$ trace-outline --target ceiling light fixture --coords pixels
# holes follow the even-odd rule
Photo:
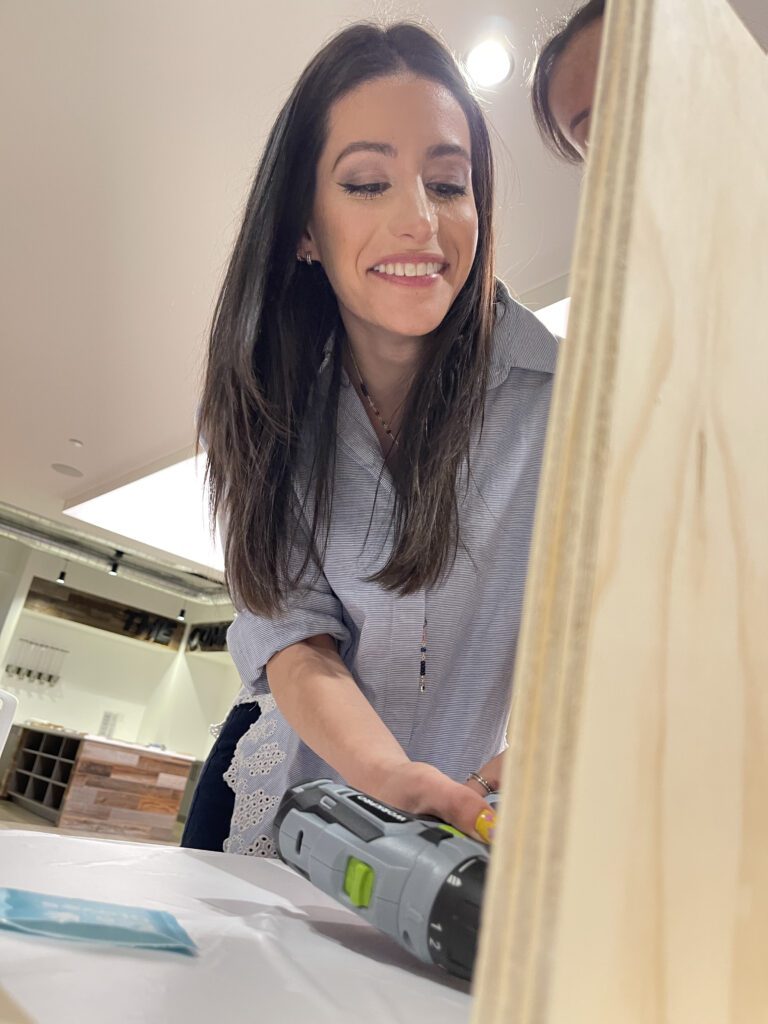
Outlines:
[[[472,48],[467,57],[466,62],[467,71],[473,82],[482,89],[500,84],[511,76],[514,66],[513,58],[507,46],[498,38],[488,38]]]
[[[50,466],[55,472],[68,477],[80,478],[84,476],[83,472],[76,468],[67,464],[55,463]]]
[[[185,616],[185,610],[183,607],[177,617],[177,621],[182,622],[182,623],[186,621]]]
[[[116,576],[118,573],[120,561],[123,556],[123,552],[119,550],[116,550],[114,560],[109,571],[109,575]]]
[[[64,567],[60,572],[56,582],[59,584],[64,584],[66,577],[66,568],[68,567],[68,563],[66,560]]]

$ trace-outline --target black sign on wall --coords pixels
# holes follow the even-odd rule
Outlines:
[[[227,650],[226,641],[226,634],[231,622],[226,621],[217,623],[199,624],[191,627],[187,640],[186,650],[193,652],[222,652]]]
[[[175,621],[133,609],[125,609],[123,632],[127,635],[150,642],[168,646],[172,644],[178,632],[178,626]],[[175,646],[178,647],[178,641]]]

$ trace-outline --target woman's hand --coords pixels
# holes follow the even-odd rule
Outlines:
[[[476,768],[476,772],[489,782],[494,792],[497,792],[500,788],[503,765],[504,752],[503,751],[477,770]],[[478,782],[474,779],[469,779],[464,785],[484,797],[488,796],[486,789]]]
[[[431,765],[420,762],[405,761],[391,767],[381,778],[381,783],[371,795],[395,807],[416,815],[425,814],[434,815],[472,838],[488,842],[492,841],[495,818],[495,812],[485,800],[466,785],[454,781]]]

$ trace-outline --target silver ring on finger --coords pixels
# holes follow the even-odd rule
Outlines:
[[[474,780],[480,784],[485,790],[488,795],[489,795],[495,792],[494,788],[480,773],[472,771],[469,775],[466,781]]]

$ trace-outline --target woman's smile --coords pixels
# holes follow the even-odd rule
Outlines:
[[[410,258],[406,255],[399,254],[384,258],[367,272],[376,279],[384,283],[400,286],[421,288],[432,287],[439,282],[448,265],[445,261],[430,254],[414,254]]]

